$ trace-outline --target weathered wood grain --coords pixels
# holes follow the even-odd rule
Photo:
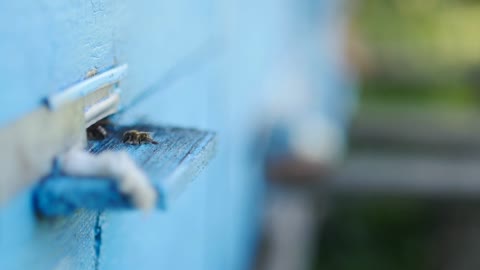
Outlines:
[[[107,139],[97,142],[90,142],[89,149],[92,153],[99,153],[106,150],[118,151],[122,150],[127,151],[140,167],[146,172],[159,195],[157,204],[159,208],[166,208],[168,202],[182,192],[186,186],[205,166],[213,156],[215,143],[215,133],[193,129],[169,127],[161,127],[150,125],[136,125],[134,126],[112,126],[108,127],[110,135]],[[96,210],[111,209],[123,209],[132,207],[130,201],[123,195],[119,191],[112,180],[100,178],[85,178],[60,175],[55,175],[49,177],[41,182],[35,192],[34,199],[37,210],[42,214],[48,216],[63,215],[68,214],[79,208],[84,208]],[[131,129],[152,132],[152,136],[159,144],[128,145],[122,142],[122,135],[125,131]]]

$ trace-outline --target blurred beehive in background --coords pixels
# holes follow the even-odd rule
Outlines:
[[[351,131],[351,152],[343,168],[336,177],[334,186],[339,192],[320,237],[320,252],[316,261],[317,269],[479,269],[480,262],[476,253],[480,248],[480,221],[478,205],[480,194],[480,124],[478,120],[480,104],[480,36],[477,32],[480,25],[480,1],[424,0],[361,0],[351,1],[350,58],[359,73],[361,91],[361,103]]]
[[[360,150],[390,152],[423,155],[430,157],[450,157],[459,155],[470,160],[476,157],[480,148],[480,126],[477,120],[478,116],[480,83],[480,36],[475,34],[476,26],[480,24],[480,3],[476,1],[455,1],[441,0],[419,1],[387,1],[366,0],[354,2],[352,21],[352,60],[356,65],[359,72],[362,96],[358,115],[352,130],[353,149]]]

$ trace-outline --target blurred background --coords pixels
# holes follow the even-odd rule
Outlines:
[[[332,177],[333,196],[329,197],[326,214],[317,227],[315,250],[311,269],[480,269],[480,216],[478,166],[480,142],[478,118],[480,93],[480,37],[477,30],[480,25],[480,1],[468,0],[358,0],[349,2],[348,58],[355,68],[360,95],[359,104],[349,134],[349,151],[344,163]]]
[[[62,140],[35,138],[29,143],[18,137],[15,129],[1,129],[0,137],[7,147],[3,154],[3,169],[23,176],[26,183],[4,174],[0,194],[8,186],[18,188],[20,193],[0,210],[0,268],[72,269],[273,270],[397,270],[480,270],[480,34],[480,0],[210,0],[78,1],[0,1],[0,57],[5,63],[0,69],[0,90],[0,102],[0,124],[7,123],[33,110],[45,110],[45,97],[63,91],[65,87],[124,63],[129,65],[129,74],[122,82],[122,111],[111,119],[122,124],[148,121],[159,125],[189,127],[215,131],[218,135],[218,150],[215,158],[200,179],[193,181],[171,209],[153,212],[146,220],[136,211],[79,211],[77,215],[51,220],[40,220],[30,200],[35,189],[31,181],[45,177],[40,172],[30,175],[32,168],[44,166],[44,173],[58,170],[51,160],[74,144],[66,140],[73,135],[58,127],[66,146],[46,156],[36,155],[39,149],[56,149]],[[30,132],[20,135],[53,134],[57,129],[25,125]],[[72,116],[57,114],[68,123]],[[83,125],[75,135],[84,135]]]

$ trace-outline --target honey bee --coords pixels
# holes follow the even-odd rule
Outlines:
[[[90,140],[101,140],[105,139],[108,135],[108,134],[107,130],[101,125],[99,124],[95,124],[87,128],[87,138]]]
[[[110,121],[106,118],[99,121],[87,128],[87,138],[90,140],[102,140],[108,137],[108,132],[106,128],[106,126],[111,125]]]
[[[158,142],[154,140],[151,136],[151,133],[147,132],[144,132],[136,130],[127,130],[123,135],[123,142],[127,144],[131,144],[135,145],[142,144],[150,143],[154,144],[158,144]]]
[[[89,70],[86,74],[85,78],[90,78],[94,76],[98,73],[98,71],[96,67],[92,68],[94,69]]]

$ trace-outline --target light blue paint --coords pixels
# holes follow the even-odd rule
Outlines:
[[[250,163],[249,149],[252,139],[252,123],[255,119],[264,78],[275,66],[291,44],[291,37],[300,27],[292,25],[294,4],[314,1],[276,0],[198,0],[159,1],[107,0],[80,1],[47,0],[33,1],[20,0],[0,3],[0,56],[5,64],[0,67],[0,127],[38,107],[43,98],[82,81],[87,71],[96,68],[102,71],[121,63],[129,64],[129,73],[121,82],[123,104],[126,108],[118,118],[123,123],[135,123],[142,118],[154,123],[216,130],[219,139],[217,157],[201,176],[178,198],[166,212],[156,212],[149,215],[130,211],[123,212],[107,211],[101,218],[101,242],[94,241],[95,226],[92,213],[61,219],[65,222],[79,225],[62,227],[41,223],[32,215],[30,191],[6,206],[0,213],[1,246],[0,263],[5,262],[12,269],[27,265],[39,269],[51,269],[73,253],[72,268],[92,269],[91,265],[82,262],[96,260],[99,269],[239,270],[248,268],[255,247],[256,227],[262,188],[258,165]],[[37,229],[44,225],[47,231],[55,231],[62,235],[79,235],[79,239],[47,237],[43,241],[39,239],[49,234]],[[75,252],[63,253],[54,251],[66,246]],[[20,258],[42,258],[42,263],[35,265],[36,260],[20,260]],[[101,243],[97,254],[91,250]],[[324,3],[333,1],[317,0]],[[76,245],[80,239],[83,244]]]
[[[70,269],[75,270],[92,269],[95,263],[94,248],[94,233],[93,229],[97,213],[85,211],[80,211],[67,218],[63,218],[47,220],[38,220],[35,214],[31,200],[32,189],[24,191],[18,196],[0,208],[0,269],[11,270],[36,269]]]
[[[100,269],[205,269],[207,257],[205,255],[210,246],[214,246],[217,242],[209,239],[205,232],[207,228],[205,213],[210,210],[206,204],[206,183],[209,179],[203,175],[193,182],[186,191],[175,203],[169,211],[145,213],[137,212],[106,212],[103,226],[102,245],[99,264]],[[135,228],[133,233],[131,228]]]
[[[107,0],[79,1],[29,1],[0,2],[0,56],[5,64],[0,67],[0,126],[4,126],[40,106],[44,98],[82,81],[88,71],[94,68],[103,71],[120,63],[129,63],[129,75],[121,82],[123,101],[127,104],[166,74],[182,60],[186,61],[211,40],[209,20],[211,3],[207,1],[111,1]],[[42,226],[32,214],[29,219],[19,219],[24,212],[31,212],[31,191],[26,191],[25,195],[16,199],[14,203],[5,205],[6,211],[0,212],[2,243],[0,261],[5,262],[3,269],[51,269],[63,262],[70,261],[70,269],[93,269],[92,265],[83,264],[81,258],[87,258],[93,261],[98,259],[92,250],[95,245],[93,238],[86,237],[78,240],[71,240],[67,243],[61,238],[49,238],[53,244],[37,240],[46,233],[35,229]],[[61,234],[84,237],[82,233],[94,233],[94,224],[84,217],[74,216],[64,220],[84,223],[82,230],[71,226],[49,228]],[[56,247],[67,247],[69,243],[78,248],[71,259],[66,255],[71,253],[55,252]],[[166,234],[168,230],[152,230],[160,225],[156,222],[150,224],[151,233]],[[173,79],[182,80],[183,68]],[[200,217],[204,211],[198,212],[198,208],[191,206],[189,211],[196,211]],[[109,250],[120,255],[114,243]],[[42,258],[43,263],[37,263],[29,257]],[[106,262],[116,257],[101,256]],[[89,244],[81,245],[81,240],[92,240]],[[143,263],[155,267],[155,260]],[[162,243],[162,238],[146,237]],[[192,246],[202,245],[200,241],[193,241]],[[107,224],[114,226],[116,222],[107,220]],[[32,234],[25,228],[31,228]],[[195,263],[186,261],[185,264]]]
[[[36,1],[21,0],[17,1],[1,1],[0,6],[0,57],[3,63],[0,67],[0,127],[36,109],[45,97],[58,92],[82,80],[88,71],[95,68],[100,71],[115,65],[113,33],[113,27],[115,23],[117,7],[126,5],[115,1],[80,1],[44,0]]]
[[[204,0],[196,1],[186,0],[168,1],[164,0],[158,1],[137,1],[129,0],[119,11],[120,19],[115,29],[115,44],[116,60],[120,63],[129,63],[129,74],[122,83],[121,87],[125,89],[123,96],[124,104],[128,104],[142,93],[157,83],[160,79],[171,76],[177,76],[176,80],[180,79],[184,69],[190,69],[196,63],[191,63],[192,60],[204,55],[203,51],[212,49],[212,41],[216,34],[210,20],[215,15],[212,10],[215,0]],[[176,75],[180,64],[180,76]],[[182,65],[182,63],[189,63],[189,65]]]

